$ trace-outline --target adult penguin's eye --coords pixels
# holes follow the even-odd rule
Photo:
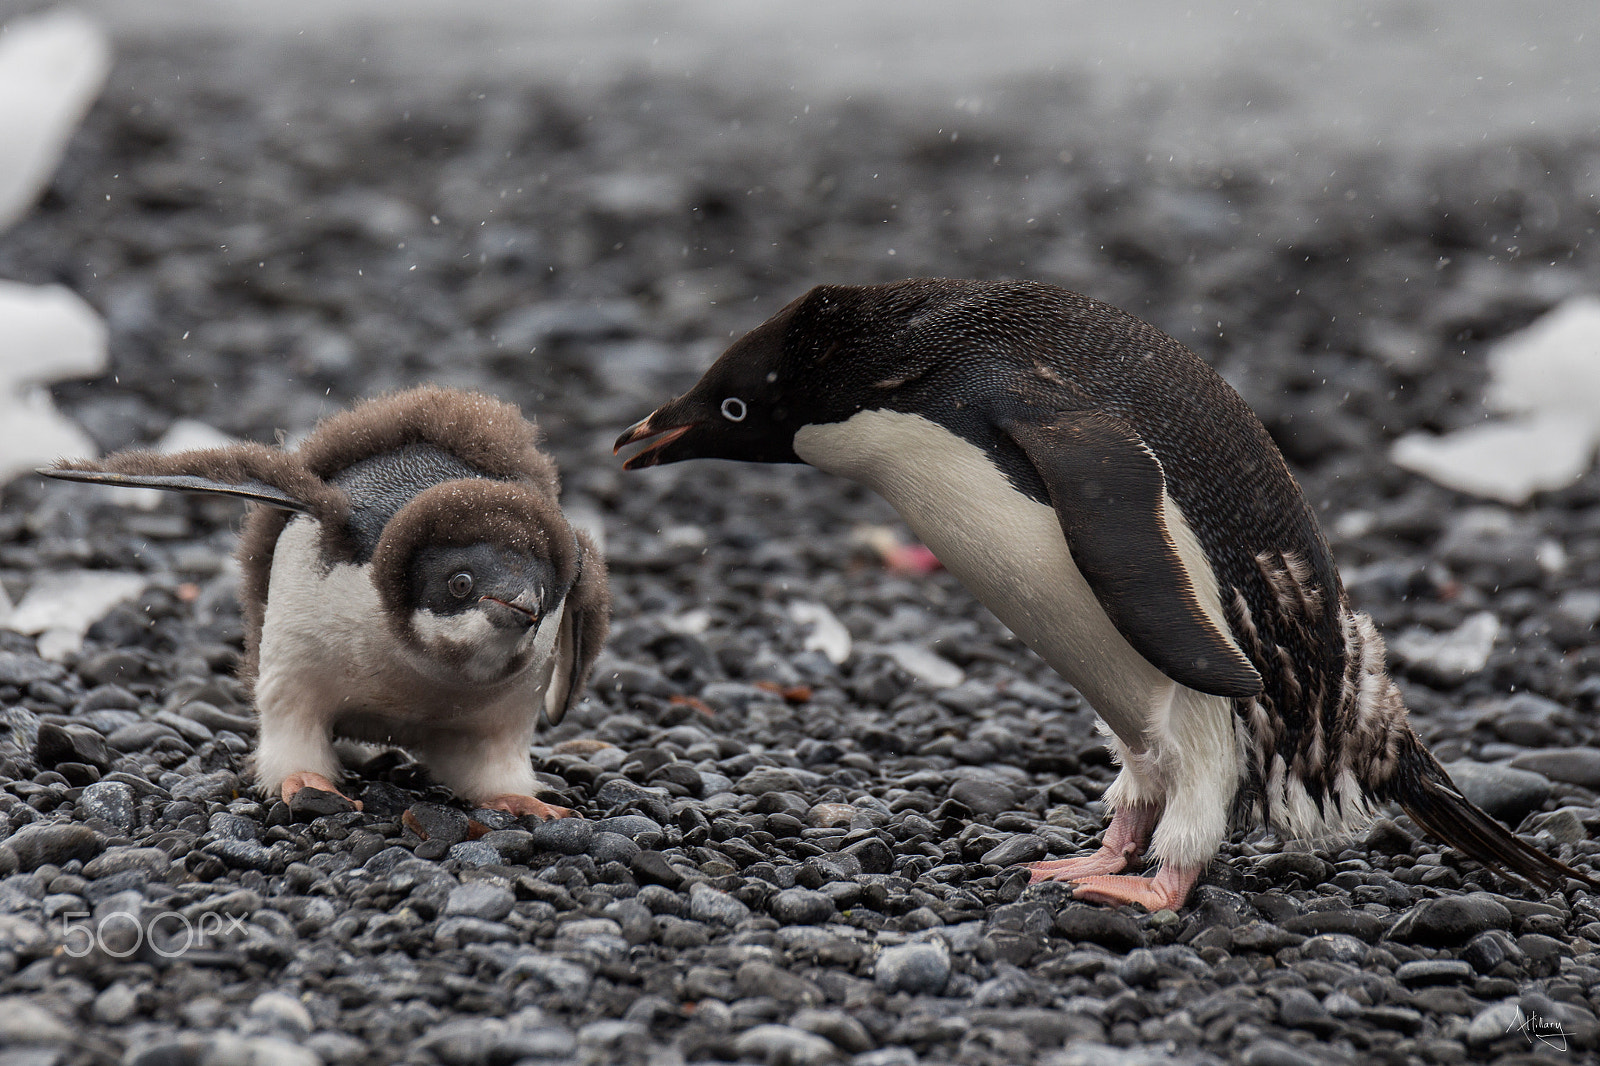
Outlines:
[[[463,571],[455,574],[450,578],[447,586],[451,594],[458,598],[464,598],[472,592],[474,587],[474,580],[471,574]]]
[[[747,406],[743,400],[737,397],[728,397],[722,401],[720,409],[723,416],[731,422],[742,422],[747,416]]]

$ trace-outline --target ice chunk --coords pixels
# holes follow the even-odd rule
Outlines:
[[[1575,482],[1590,467],[1600,436],[1600,428],[1589,418],[1560,410],[1541,415],[1486,423],[1441,436],[1418,432],[1406,434],[1393,443],[1390,460],[1403,468],[1422,475],[1447,488],[1511,504],[1524,504],[1537,492],[1562,488]]]
[[[1393,444],[1390,458],[1398,465],[1459,491],[1514,504],[1524,503],[1536,492],[1561,488],[1576,481],[1590,466],[1600,442],[1600,298],[1585,296],[1572,298],[1525,329],[1500,340],[1488,355],[1491,378],[1485,399],[1492,410],[1514,416],[1440,436],[1423,433],[1406,434]]]
[[[43,388],[31,388],[18,395],[0,391],[0,483],[64,457],[96,454],[96,446],[83,430],[56,410],[48,393]]]
[[[107,328],[97,313],[81,298],[62,286],[35,286],[0,280],[0,392],[13,393],[21,387],[104,374],[108,365]]]
[[[0,622],[3,627],[22,634],[38,636],[39,653],[46,659],[59,660],[81,649],[86,630],[117,604],[140,595],[150,582],[145,575],[133,572],[80,570],[46,573],[39,576],[22,599]]]
[[[34,204],[55,170],[70,137],[102,87],[110,68],[111,52],[107,36],[95,21],[75,11],[60,10],[10,21],[0,35],[0,229],[12,224]]]
[[[812,626],[811,631],[804,639],[804,648],[808,651],[820,651],[832,664],[842,664],[850,657],[852,650],[852,639],[850,633],[829,608],[819,603],[804,601],[796,601],[789,604],[788,611],[791,618],[797,625]]]
[[[1488,356],[1491,379],[1486,398],[1490,407],[1497,411],[1534,413],[1568,411],[1600,426],[1600,297],[1587,296],[1571,298],[1521,331],[1499,340]]]
[[[43,383],[104,373],[107,367],[107,330],[101,318],[80,298],[62,286],[32,286],[0,281],[0,482],[63,457],[98,454],[95,445],[83,430],[57,411]]]

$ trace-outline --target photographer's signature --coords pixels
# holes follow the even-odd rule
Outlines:
[[[1507,1028],[1506,1032],[1520,1031],[1528,1040],[1530,1045],[1536,1042],[1564,1052],[1568,1050],[1567,1035],[1559,1021],[1544,1018],[1537,1013],[1525,1014],[1519,1010]]]

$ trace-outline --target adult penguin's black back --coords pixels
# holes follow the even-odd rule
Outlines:
[[[869,484],[890,499],[953,572],[1085,695],[1110,725],[1124,772],[1106,799],[1117,813],[1099,855],[1040,865],[1035,874],[1080,882],[1090,897],[1155,905],[1180,902],[1220,841],[1220,822],[1195,807],[1230,805],[1294,839],[1350,832],[1369,821],[1375,801],[1396,801],[1427,831],[1484,864],[1549,888],[1585,876],[1523,842],[1463,797],[1410,728],[1399,692],[1385,671],[1383,644],[1367,616],[1352,609],[1315,517],[1265,428],[1230,386],[1176,340],[1107,304],[1045,284],[918,279],[879,287],[816,287],[733,345],[692,390],[625,431],[617,446],[654,440],[626,464],[632,468],[696,457],[811,463]],[[993,571],[1026,567],[1049,548],[1039,540],[1009,554],[983,542],[1014,535],[1037,506],[1052,508],[1090,607],[1043,599],[1018,607],[992,580]],[[1085,609],[1111,624],[1107,667],[1037,616],[1057,610],[1083,621]],[[950,533],[943,518],[980,489],[1019,518]],[[1148,843],[1165,872],[1153,881],[1111,876]],[[1184,728],[1184,716],[1232,723],[1231,751]],[[1121,676],[1139,690],[1135,715],[1117,706]],[[1158,672],[1129,670],[1133,652]],[[1218,759],[1238,764],[1206,782]],[[1026,573],[1008,587],[1029,589]]]

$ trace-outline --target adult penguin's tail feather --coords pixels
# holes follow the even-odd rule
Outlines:
[[[1455,848],[1497,873],[1513,875],[1546,891],[1560,888],[1568,878],[1600,891],[1600,880],[1589,874],[1583,873],[1533,847],[1463,796],[1441,765],[1413,734],[1389,785],[1389,798],[1397,802],[1423,831]]]

